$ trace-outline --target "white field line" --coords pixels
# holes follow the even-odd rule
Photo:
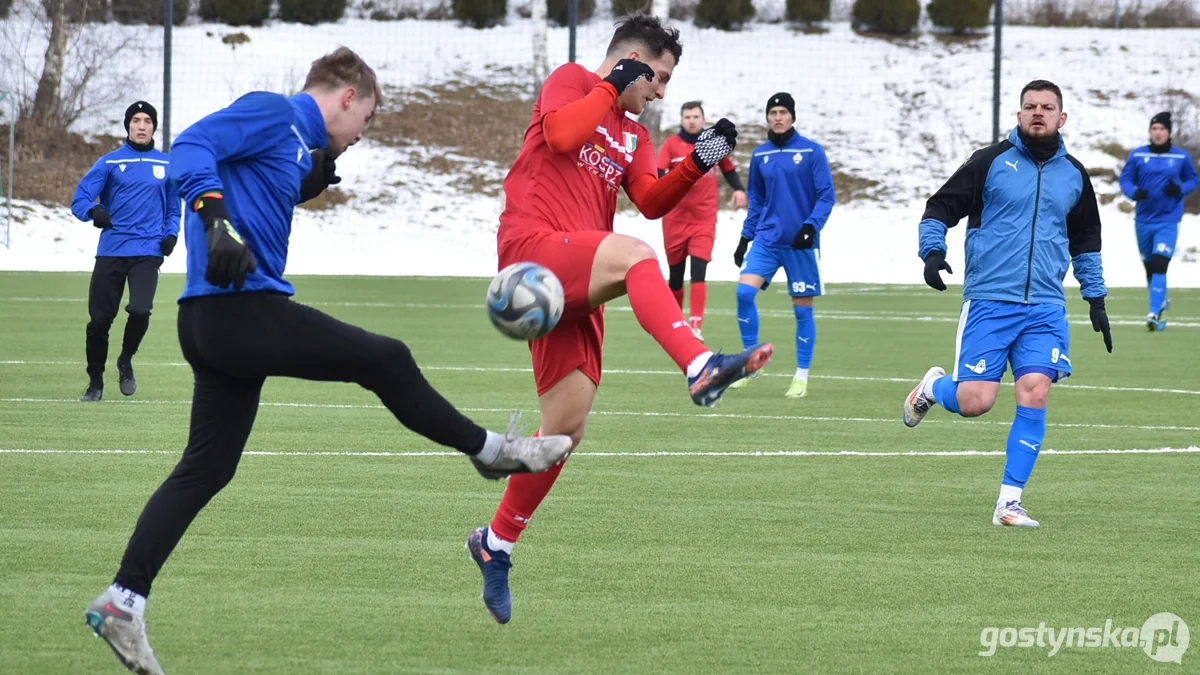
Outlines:
[[[1200,395],[1200,390],[1142,387],[1127,387],[1088,385],[1062,383],[1054,386],[1071,389],[1123,392],[1155,393],[1185,395]],[[432,366],[422,365],[421,370],[433,371],[492,373],[533,373],[531,368],[479,366]],[[820,380],[905,383],[915,385],[919,378],[898,378],[828,375],[812,374],[809,378]],[[0,360],[0,365],[25,366],[85,366],[83,361],[33,360]],[[605,369],[603,375],[645,375],[682,377],[679,371],[628,369]],[[188,367],[187,362],[166,362],[150,363],[138,362],[139,367]],[[793,377],[791,373],[765,373],[760,373],[760,377]],[[1012,386],[1013,382],[1003,382],[1004,386]]]
[[[694,413],[639,411],[593,411],[588,414],[595,416],[634,417],[658,417],[698,419],[750,420],[898,424],[900,417],[888,418],[837,416],[783,415],[771,415],[698,412]],[[1046,426],[1057,428],[1163,431],[1187,431],[1200,432],[1200,427],[1172,425],[1142,425],[1063,423],[1048,422]],[[289,402],[261,402],[260,407],[298,408],[305,409],[355,409],[386,410],[385,406],[374,404],[332,404]],[[923,424],[935,424],[1011,426],[1011,421],[1002,420],[926,419]],[[77,404],[77,399],[25,398],[0,398],[0,403],[61,404]],[[191,401],[177,400],[130,400],[110,401],[108,405],[190,405]],[[462,407],[459,411],[471,413],[508,413],[513,411],[506,408]],[[537,410],[520,411],[537,415]]]
[[[626,451],[598,452],[579,452],[575,456],[590,457],[841,457],[980,457],[1005,456],[1005,451],[976,451],[972,450],[881,452],[855,451],[780,451],[737,452],[673,451],[644,452]],[[397,452],[377,451],[284,451],[248,450],[242,454],[249,456],[299,457],[455,457],[460,453],[448,451],[401,451]],[[30,449],[0,448],[0,454],[27,455],[180,455],[181,450],[70,449]],[[1200,447],[1190,446],[1186,448],[1111,449],[1060,450],[1044,449],[1038,454],[1047,455],[1135,455],[1158,454],[1200,454]]]

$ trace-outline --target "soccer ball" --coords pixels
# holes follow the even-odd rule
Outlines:
[[[506,267],[497,274],[489,286],[486,301],[487,313],[492,322],[501,333],[516,340],[530,341],[544,336],[556,326],[562,315],[564,306],[564,293],[561,283],[554,273],[547,268],[532,262],[518,262]]]

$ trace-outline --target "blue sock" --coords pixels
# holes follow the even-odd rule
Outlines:
[[[736,290],[737,304],[737,314],[738,324],[744,348],[749,348],[757,344],[759,328],[759,320],[755,302],[758,291],[756,287],[747,284],[739,283]]]
[[[805,369],[810,367],[814,350],[816,331],[812,306],[794,306],[793,307],[797,323],[796,330],[796,357],[797,367]]]
[[[1153,274],[1151,278],[1149,296],[1150,300],[1149,309],[1150,314],[1158,315],[1165,301],[1167,290],[1167,282],[1165,274]]]
[[[960,410],[957,402],[957,397],[958,383],[954,381],[951,376],[944,376],[934,381],[933,386],[934,397],[937,403],[948,411],[956,414],[960,414]]]
[[[1018,405],[1006,446],[1006,462],[1002,484],[1024,488],[1036,461],[1046,431],[1046,410],[1026,407]]]

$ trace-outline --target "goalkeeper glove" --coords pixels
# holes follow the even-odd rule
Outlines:
[[[209,283],[222,288],[232,285],[235,290],[240,290],[244,284],[247,274],[258,269],[255,257],[234,228],[228,217],[221,193],[211,192],[201,195],[195,202],[194,209],[204,224],[206,235],[208,254],[205,278]]]

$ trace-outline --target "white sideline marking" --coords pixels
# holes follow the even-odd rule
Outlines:
[[[597,457],[867,457],[871,456],[892,457],[964,457],[1005,456],[1005,451],[908,451],[904,452],[834,451],[798,451],[757,451],[743,452],[721,451],[677,451],[641,452],[624,451],[606,452],[579,452],[572,456]],[[282,451],[246,450],[242,455],[257,456],[307,457],[339,456],[352,457],[454,457],[461,453],[450,451],[404,451],[398,452],[376,451]],[[46,454],[155,455],[179,455],[183,450],[65,449],[0,449],[0,454]],[[1040,454],[1067,455],[1200,454],[1200,447],[1190,446],[1186,448],[1129,449],[1041,450]]]
[[[849,422],[895,424],[900,421],[899,417],[891,418],[791,415],[771,415],[697,412],[693,413],[641,411],[603,411],[591,410],[588,415],[599,416],[618,416],[762,420],[780,421]],[[1059,423],[1049,422],[1046,427],[1064,428],[1171,431],[1200,431],[1200,427],[1169,425],[1142,425]],[[377,404],[334,404],[291,402],[260,402],[259,407],[387,410],[384,406]],[[982,425],[1011,426],[1011,421],[1001,420],[953,419],[926,419],[923,424]],[[191,401],[181,400],[118,400],[106,402],[110,405],[190,405]],[[0,398],[0,403],[45,403],[68,404],[79,403],[75,399],[27,398]],[[474,413],[509,413],[514,411],[506,408],[460,407],[459,411]],[[540,411],[531,409],[518,411],[536,414]]]
[[[1155,393],[1190,395],[1200,395],[1200,390],[1141,387],[1123,387],[1061,383],[1053,386],[1059,388],[1105,391]],[[429,371],[465,372],[532,373],[532,368],[504,367],[438,366],[420,365],[421,370]],[[809,379],[847,381],[904,383],[915,385],[920,378],[898,378],[812,374]],[[683,377],[678,370],[605,369],[603,375],[649,375]],[[0,360],[0,365],[35,366],[43,365],[52,366],[85,366],[83,361],[21,360]],[[188,367],[187,362],[173,362],[143,363],[139,362],[139,367]],[[758,377],[793,377],[792,373],[772,373],[760,372]],[[1003,386],[1013,386],[1013,382],[1003,382]]]

